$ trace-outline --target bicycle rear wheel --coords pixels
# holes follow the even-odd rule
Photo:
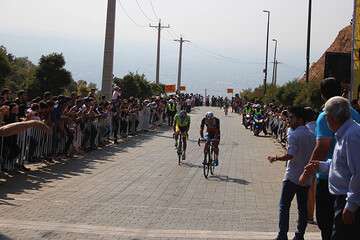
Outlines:
[[[206,178],[208,178],[209,172],[210,168],[209,170],[209,162],[210,158],[209,160],[208,155],[207,152],[204,156],[203,171],[205,179]]]

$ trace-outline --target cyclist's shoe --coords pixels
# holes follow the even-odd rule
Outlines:
[[[208,163],[204,160],[202,163],[202,165],[206,165]]]
[[[182,156],[182,157],[183,162],[186,158],[186,156],[185,151]]]
[[[214,166],[218,166],[219,165],[219,161],[218,160],[214,160],[213,164]]]

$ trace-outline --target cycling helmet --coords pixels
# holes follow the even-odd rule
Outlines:
[[[207,120],[208,119],[212,119],[214,117],[214,113],[212,112],[207,112],[206,115]]]
[[[179,117],[182,119],[184,119],[186,116],[187,115],[186,111],[182,110],[181,112],[180,110]]]

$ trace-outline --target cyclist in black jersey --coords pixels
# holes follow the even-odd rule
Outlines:
[[[208,112],[203,120],[202,120],[200,128],[200,135],[203,140],[204,138],[204,129],[206,125],[207,131],[207,132],[204,139],[213,141],[213,144],[215,156],[214,162],[215,166],[218,166],[218,162],[219,150],[218,146],[220,142],[220,120],[217,118],[213,116],[215,115],[211,112]],[[206,144],[204,149],[208,149]],[[208,144],[208,143],[209,142],[205,143]]]

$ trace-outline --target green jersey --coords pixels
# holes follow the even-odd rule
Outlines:
[[[179,115],[180,114],[176,114],[174,118],[174,122],[175,126],[179,127],[180,128],[185,127],[189,127],[190,125],[190,116],[187,115],[185,119],[182,120]]]

